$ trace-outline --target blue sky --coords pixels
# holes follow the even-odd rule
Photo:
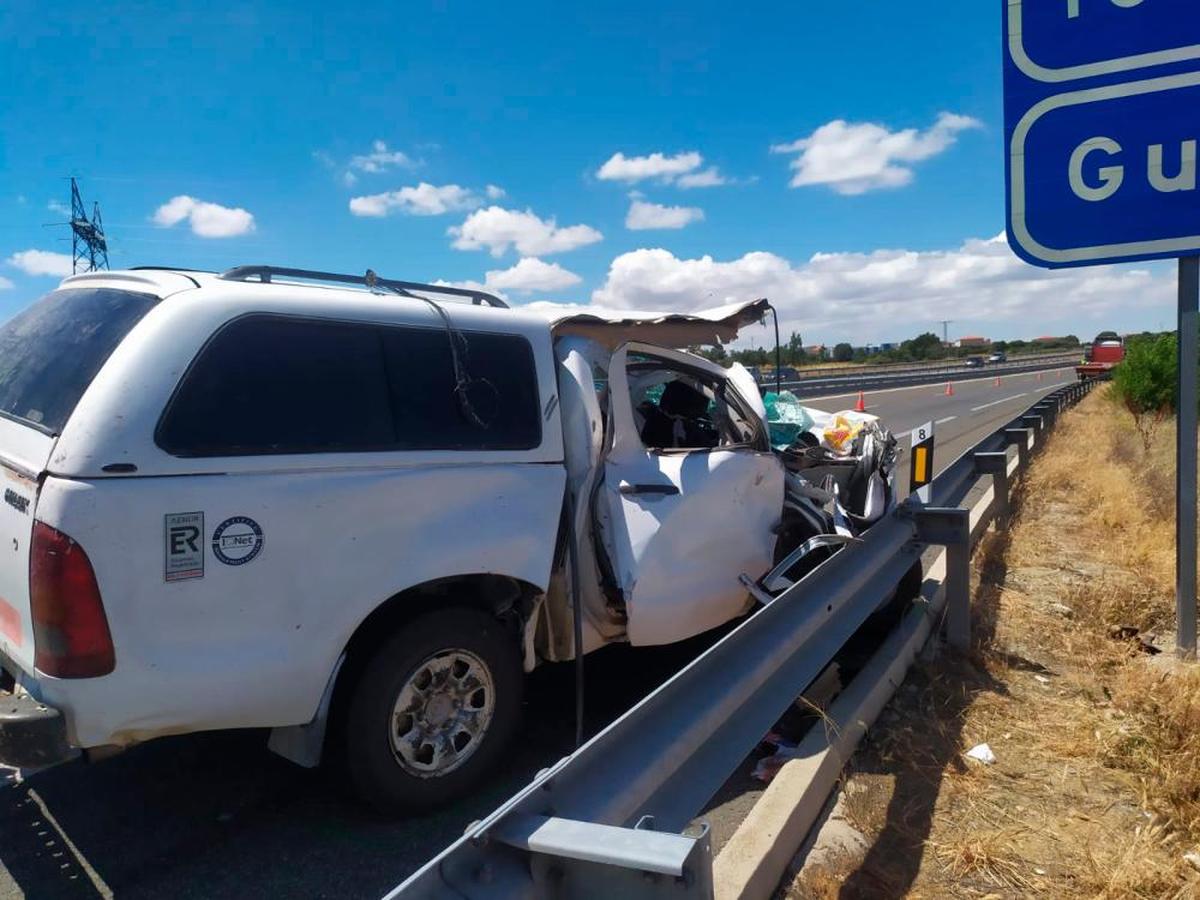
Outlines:
[[[101,201],[115,267],[156,263],[211,269],[255,262],[485,284],[518,303],[550,300],[640,308],[693,308],[765,294],[780,305],[785,323],[813,341],[900,339],[952,318],[951,332],[1007,337],[1165,326],[1172,318],[1170,276],[1165,266],[1045,273],[1020,264],[996,237],[1004,227],[999,15],[997,3],[813,3],[375,3],[245,3],[223,13],[218,3],[39,3],[9,0],[0,10],[0,317],[5,318],[54,285],[68,246],[50,202],[67,200],[66,174],[79,175],[86,201]]]

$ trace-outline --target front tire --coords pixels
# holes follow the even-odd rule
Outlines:
[[[424,615],[400,629],[374,652],[361,674],[351,696],[344,725],[344,756],[350,782],[359,797],[386,814],[419,812],[452,802],[472,790],[496,765],[515,734],[520,718],[523,677],[518,643],[493,616],[474,609],[450,609]]]

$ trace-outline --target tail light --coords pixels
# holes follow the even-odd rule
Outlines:
[[[106,675],[115,669],[115,653],[100,593],[92,565],[82,546],[67,535],[39,521],[35,520],[30,555],[30,598],[35,647],[35,667],[47,675],[63,678],[85,678]]]

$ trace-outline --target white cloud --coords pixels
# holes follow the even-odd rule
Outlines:
[[[20,270],[27,275],[38,276],[65,277],[73,274],[73,261],[71,255],[34,249],[14,253],[6,260],[6,264]]]
[[[0,276],[0,290],[5,290],[12,289],[15,285],[8,279]]]
[[[539,256],[569,251],[602,240],[602,233],[586,224],[559,227],[553,217],[543,220],[530,210],[510,210],[495,205],[473,212],[460,226],[452,226],[447,233],[453,237],[452,247],[462,250],[488,249],[494,257],[499,257],[512,246],[523,256]]]
[[[222,238],[240,236],[256,230],[254,216],[243,208],[231,208],[179,194],[158,208],[153,217],[154,223],[160,227],[170,227],[187,220],[194,235],[207,238]]]
[[[712,166],[707,169],[688,173],[680,176],[674,181],[675,185],[681,188],[697,188],[719,186],[730,184],[730,180],[720,173],[717,167]]]
[[[645,156],[626,157],[622,152],[617,152],[604,163],[596,173],[598,179],[633,184],[646,180],[654,180],[661,184],[672,184],[681,188],[698,188],[720,186],[732,183],[715,165],[702,170],[704,160],[701,154],[695,151],[688,151],[669,156],[658,151]]]
[[[753,252],[725,262],[708,256],[683,260],[664,249],[641,249],[620,255],[611,264],[605,283],[591,295],[594,303],[609,308],[690,311],[734,301],[767,297],[779,309],[782,330],[861,343],[909,336],[928,329],[940,318],[1051,330],[1056,323],[1064,327],[1095,317],[1097,329],[1114,316],[1136,310],[1143,316],[1171,311],[1175,288],[1168,273],[1108,266],[1073,270],[1042,270],[1025,264],[1013,254],[1002,235],[988,240],[970,239],[955,250],[932,251],[882,250],[869,253],[819,253],[800,265],[768,252]]]
[[[646,179],[656,179],[666,182],[686,173],[693,172],[703,164],[703,157],[695,150],[668,156],[658,151],[645,156],[626,157],[622,152],[617,152],[604,163],[596,174],[597,179],[620,181],[631,184]]]
[[[380,217],[396,212],[421,216],[441,215],[450,212],[474,209],[480,205],[479,199],[472,191],[455,184],[437,186],[424,182],[414,186],[407,186],[394,191],[352,198],[349,202],[349,210],[356,216]]]
[[[56,200],[52,200],[47,203],[47,208],[50,212],[69,218],[72,213],[71,208],[62,202]]]
[[[931,127],[923,131],[912,128],[894,132],[876,123],[850,123],[840,119],[823,125],[806,138],[770,147],[773,153],[796,154],[789,164],[794,173],[789,186],[827,185],[841,195],[855,195],[876,189],[895,188],[909,184],[913,179],[912,164],[938,155],[954,144],[960,131],[982,127],[977,119],[943,112]]]
[[[506,191],[502,188],[493,184],[488,184],[485,189],[486,196],[492,200],[499,200],[506,196]]]
[[[524,257],[509,269],[487,271],[485,278],[485,288],[491,291],[504,291],[509,290],[522,293],[537,291],[545,292],[563,290],[580,283],[582,279],[576,274],[555,263],[547,263],[534,257]]]
[[[373,142],[371,151],[366,154],[356,155],[351,158],[349,164],[351,169],[373,174],[381,173],[395,167],[412,168],[421,164],[401,151],[391,150],[383,140],[377,140]]]
[[[695,207],[667,206],[649,202],[633,197],[624,225],[630,230],[673,229],[681,229],[694,222],[702,221],[704,217],[703,210]]]

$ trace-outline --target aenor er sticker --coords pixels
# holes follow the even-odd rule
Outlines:
[[[164,518],[165,552],[165,581],[170,582],[199,578],[204,576],[204,512],[188,512],[185,513],[166,514]]]
[[[215,530],[212,537],[212,547],[215,558],[226,565],[239,566],[252,561],[262,550],[264,539],[262,530],[258,523],[249,517],[241,516],[234,516],[223,521]]]

